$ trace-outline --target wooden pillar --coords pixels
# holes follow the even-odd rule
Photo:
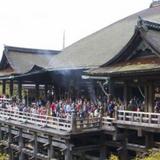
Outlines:
[[[0,125],[0,141],[3,140],[2,133],[2,127],[1,129],[2,125],[1,123]],[[4,147],[0,145],[0,153],[2,153],[3,148]]]
[[[20,81],[18,81],[18,96],[21,101],[22,99],[22,82]]]
[[[19,129],[19,160],[24,160],[24,154],[22,150],[24,148],[24,144],[22,134],[22,129]]]
[[[2,137],[2,124],[0,124],[0,140],[4,139]]]
[[[153,104],[154,102],[154,88],[152,83],[150,83],[148,87],[148,112],[153,112],[154,108]]]
[[[154,142],[153,138],[153,134],[151,133],[146,133],[145,136],[145,145],[147,149],[149,149],[153,147],[153,140]]]
[[[47,99],[48,86],[49,85],[45,84],[45,99]]]
[[[13,152],[11,148],[12,138],[11,130],[11,126],[8,126],[8,148],[9,160],[13,160]]]
[[[34,152],[33,150],[34,153],[33,154],[34,160],[37,160],[38,147],[37,138],[37,133],[34,133]]]
[[[49,145],[48,150],[48,154],[49,160],[52,160],[50,159],[54,158],[54,149],[52,143],[52,137],[50,136],[48,136],[48,141]]]
[[[34,136],[34,143],[33,156],[34,160],[37,160],[38,147],[37,138],[37,133],[35,131]]]
[[[114,87],[113,80],[111,78],[109,81],[109,94],[113,96],[114,96]]]
[[[144,102],[145,100],[144,112],[148,112],[148,86],[146,84],[144,87],[144,95],[145,97]]]
[[[100,160],[106,160],[106,146],[101,146],[100,151]]]
[[[65,151],[64,152],[64,160],[72,160],[72,153],[70,149],[70,145],[68,139],[66,142],[66,146],[67,146]]]
[[[100,156],[99,160],[105,160],[106,158],[106,151],[105,138],[104,134],[102,134],[100,140],[101,145],[100,148]]]
[[[72,117],[71,122],[72,132],[75,132],[77,128],[76,119],[76,114],[77,113],[73,112],[72,113],[71,119]]]
[[[2,94],[6,94],[6,80],[2,80]]]
[[[38,101],[39,97],[39,85],[40,84],[36,83],[36,98]]]
[[[124,85],[123,94],[124,104],[125,108],[123,109],[127,109],[128,103],[128,96],[127,92],[128,88],[127,89],[127,84]]]
[[[10,97],[14,96],[13,95],[13,86],[14,88],[13,84],[13,80],[10,80],[10,89],[9,87],[10,91]]]
[[[127,131],[125,131],[124,136],[124,138],[121,143],[122,143],[122,147],[120,148],[119,153],[120,160],[128,160],[128,153],[127,149],[128,137],[127,139],[128,136]]]

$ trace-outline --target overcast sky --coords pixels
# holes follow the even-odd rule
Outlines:
[[[62,49],[63,35],[65,29],[65,45],[67,46],[84,37],[114,22],[129,15],[141,10],[148,8],[152,0],[0,0],[0,54],[2,51],[4,44],[14,46],[25,47],[29,48],[54,49]]]

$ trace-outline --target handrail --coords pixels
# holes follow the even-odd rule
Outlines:
[[[0,108],[0,118],[1,120],[5,120],[7,119],[30,124],[34,125],[43,126],[49,127],[57,130],[72,131],[86,130],[91,129],[95,129],[95,128],[99,129],[104,125],[109,127],[113,125],[112,124],[113,118],[107,117],[95,117],[89,118],[91,117],[81,118],[77,117],[75,113],[74,113],[66,118],[54,117],[46,115],[36,114],[31,113],[27,112],[17,111],[6,109]]]
[[[57,130],[71,131],[71,116],[65,119],[66,118],[54,117],[46,115],[36,114],[35,114],[27,112],[15,111],[10,110],[6,109],[0,108],[0,119],[8,119],[20,122],[27,123],[34,125],[43,126],[43,127],[45,126],[53,128]]]
[[[118,110],[117,113],[117,123],[121,123],[121,122],[125,124],[130,124],[141,126],[155,127],[159,128],[160,126],[160,113],[143,112],[128,111],[124,110]]]

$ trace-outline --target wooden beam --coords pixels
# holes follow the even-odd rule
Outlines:
[[[100,146],[101,145],[84,145],[86,146],[74,147],[73,148],[72,153],[83,152],[91,151],[98,150],[99,150]]]
[[[151,133],[146,133],[145,136],[145,145],[147,149],[154,147],[153,146],[153,134]]]
[[[34,160],[37,160],[38,146],[37,138],[37,134],[38,133],[34,132],[34,147],[33,154]]]
[[[36,91],[36,98],[38,101],[39,97],[39,85],[40,84],[36,83],[36,89],[35,87]]]
[[[64,152],[64,160],[72,160],[72,152],[70,146],[71,148],[69,141],[67,139],[66,143],[66,147],[67,146],[65,151]]]
[[[6,94],[6,80],[2,80],[2,94]]]
[[[127,84],[125,84],[123,90],[123,96],[125,108],[126,109],[128,105],[128,93],[127,95],[128,88]]]
[[[145,101],[144,112],[148,112],[148,87],[145,83],[144,88]]]
[[[22,81],[18,81],[18,96],[21,101],[22,99]]]
[[[149,91],[148,95],[149,93],[148,100],[148,110],[149,112],[153,112],[154,109],[153,109],[154,95],[154,88],[152,83],[150,83],[149,86],[148,93]]]
[[[47,94],[48,90],[48,84],[45,84],[45,97],[47,100],[48,92]]]
[[[48,154],[49,160],[53,160],[51,159],[54,158],[54,149],[52,143],[52,137],[50,136],[48,136],[48,145],[49,143],[48,150]]]
[[[24,147],[24,143],[22,133],[23,133],[22,129],[19,129],[19,160],[24,160],[24,152],[23,154],[22,150]]]
[[[13,160],[12,150],[11,146],[12,140],[11,127],[12,126],[8,126],[8,149],[9,159],[12,160]]]
[[[99,160],[105,160],[106,158],[106,147],[105,142],[106,144],[106,139],[104,134],[101,134],[100,139],[100,156]]]
[[[10,89],[9,87],[10,91],[10,97],[14,96],[13,95],[13,89],[14,85],[13,87],[14,83],[13,85],[13,80],[10,80]]]

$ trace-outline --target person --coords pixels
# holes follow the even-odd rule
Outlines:
[[[51,108],[52,116],[54,116],[55,118],[56,114],[56,104],[53,102],[52,101],[50,108]]]

